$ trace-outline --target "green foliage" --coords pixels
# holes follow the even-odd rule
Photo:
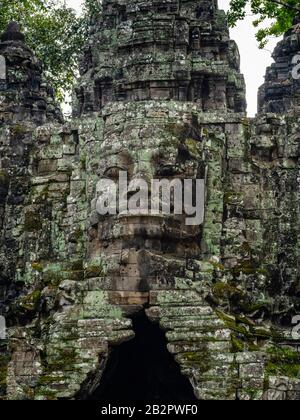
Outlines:
[[[300,353],[291,348],[287,347],[272,347],[268,349],[269,359],[266,369],[267,376],[282,376],[294,378],[300,378]]]
[[[257,29],[256,37],[262,49],[267,43],[270,36],[274,36],[277,37],[283,34],[292,27],[293,20],[300,11],[300,4],[299,0],[231,0],[230,5],[230,9],[228,13],[228,20],[231,27],[235,26],[238,21],[245,18],[248,9],[250,6],[251,11],[255,16],[253,24]],[[263,28],[258,27],[263,24]],[[266,23],[269,26],[265,26]]]
[[[13,20],[18,22],[21,26],[22,30],[26,36],[27,43],[44,65],[45,76],[49,82],[55,89],[58,101],[62,101],[66,92],[71,90],[77,75],[77,67],[78,59],[88,34],[90,20],[96,13],[99,9],[99,4],[97,0],[85,0],[82,16],[78,16],[74,10],[66,5],[65,0],[0,0],[0,33],[4,32],[9,22]]]

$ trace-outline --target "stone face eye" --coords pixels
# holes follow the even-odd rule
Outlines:
[[[123,171],[123,172],[125,171],[126,173],[126,169],[118,167],[113,167],[108,169],[104,172],[104,176],[107,178],[114,180],[118,180],[119,177],[119,173]]]
[[[157,170],[157,176],[166,177],[171,177],[176,175],[178,170],[176,166],[172,165],[161,165],[163,166],[159,166]]]

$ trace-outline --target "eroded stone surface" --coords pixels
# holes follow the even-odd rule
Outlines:
[[[300,87],[299,66],[297,66],[299,62],[300,42],[300,35],[299,16],[294,20],[294,26],[286,33],[283,40],[279,42],[273,54],[274,62],[267,70],[264,85],[260,88],[259,95],[259,108],[261,112],[266,112],[279,113],[286,112],[299,115],[300,108]]]
[[[160,100],[193,101],[199,104],[199,109],[241,112],[245,110],[245,86],[243,77],[239,72],[239,53],[235,42],[230,40],[224,12],[218,10],[216,1],[143,1],[135,0],[130,2],[112,1],[103,3],[103,14],[95,21],[90,41],[86,47],[81,65],[81,80],[76,91],[77,97],[76,116],[102,109],[106,103],[113,101],[133,101]]]
[[[134,334],[129,316],[142,310],[166,332],[169,350],[191,382],[198,399],[252,400],[257,399],[299,400],[299,341],[291,333],[292,317],[299,312],[299,119],[296,115],[260,114],[253,120],[246,119],[243,77],[239,74],[237,47],[229,40],[224,14],[218,11],[214,1],[103,1],[103,14],[94,25],[81,67],[81,78],[77,91],[76,118],[64,125],[51,111],[36,119],[31,112],[17,119],[5,110],[0,110],[1,167],[0,173],[1,259],[0,291],[1,313],[6,317],[9,328],[7,341],[1,344],[0,367],[0,391],[3,399],[69,399],[89,397],[99,385],[112,347],[131,339]],[[205,221],[200,227],[188,228],[179,217],[100,217],[95,210],[96,182],[104,175],[114,180],[117,169],[127,170],[131,178],[169,177],[206,177]],[[19,47],[31,56],[19,35],[13,41],[4,36],[0,50]],[[2,84],[4,96],[11,91]]]

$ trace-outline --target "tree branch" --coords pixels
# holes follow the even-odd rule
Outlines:
[[[281,2],[283,1],[277,0],[268,0],[269,2],[274,3],[281,6],[295,11],[300,13],[300,8]]]

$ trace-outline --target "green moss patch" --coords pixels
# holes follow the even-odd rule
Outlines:
[[[35,291],[25,296],[20,298],[17,303],[17,306],[21,309],[29,311],[36,311],[40,303],[41,296],[41,292],[38,290]]]
[[[8,364],[10,361],[10,356],[6,355],[1,355],[0,353],[0,399],[5,396],[6,392],[7,382],[7,370]]]
[[[269,357],[269,361],[266,367],[266,373],[267,377],[274,376],[284,376],[292,378],[296,378],[300,379],[300,352],[295,351],[289,348],[281,347],[273,347],[267,350]]]

